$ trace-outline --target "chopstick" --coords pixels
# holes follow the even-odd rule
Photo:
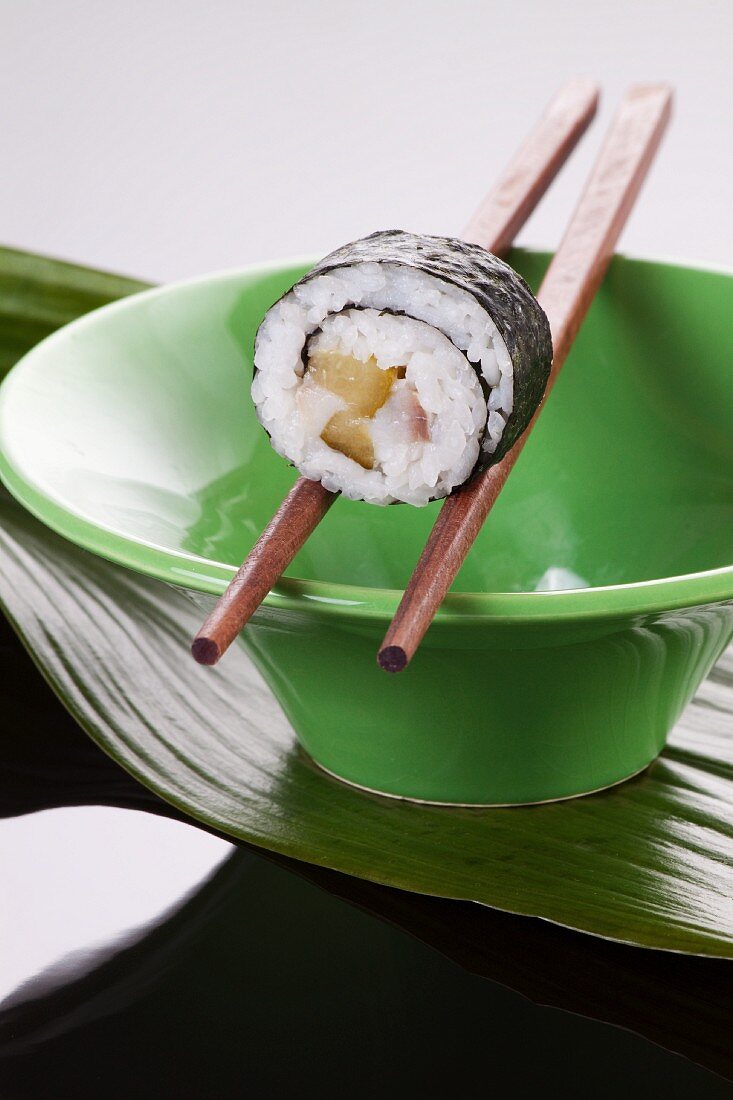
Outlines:
[[[445,500],[377,657],[384,670],[397,673],[408,665],[513,468],[542,409],[604,275],[618,239],[654,157],[671,114],[672,91],[664,85],[631,87],[620,107],[570,223],[538,292],[538,299],[548,316],[553,340],[553,364],[546,392],[528,427],[506,456],[496,465]]]
[[[590,81],[578,79],[569,82],[556,94],[537,125],[517,152],[504,173],[479,207],[464,230],[463,237],[498,254],[507,250],[515,236],[537,205],[596,113],[599,95],[598,87]],[[198,663],[212,665],[218,662],[330,508],[338,495],[328,491],[319,483],[300,477],[283,501],[193,641],[192,654]]]

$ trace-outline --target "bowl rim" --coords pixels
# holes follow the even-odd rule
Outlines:
[[[100,557],[143,574],[203,594],[220,596],[236,572],[236,566],[131,537],[77,514],[47,494],[11,460],[3,413],[9,398],[31,361],[47,353],[48,346],[98,322],[100,316],[138,308],[139,301],[163,297],[187,287],[306,266],[314,262],[313,256],[298,256],[279,260],[255,263],[181,280],[137,292],[88,313],[46,337],[17,362],[0,385],[0,478],[12,495],[39,520],[65,538]],[[499,623],[582,621],[645,615],[733,600],[733,564],[713,569],[621,584],[551,591],[449,592],[438,611],[435,620],[445,624],[476,621]],[[395,614],[403,590],[356,586],[345,583],[290,577],[282,578],[263,601],[263,609],[314,613],[349,620],[373,619],[387,621]],[[733,268],[709,263],[683,263],[664,258],[631,256],[621,253],[613,259],[638,265],[671,268],[733,277]],[[543,257],[552,255],[547,250],[523,248],[512,251]]]

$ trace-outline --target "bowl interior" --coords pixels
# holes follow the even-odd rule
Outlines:
[[[0,428],[4,472],[11,486],[41,517],[84,544],[90,525],[99,533],[94,548],[148,572],[154,555],[176,555],[180,567],[171,578],[205,589],[229,567],[238,565],[296,476],[272,450],[254,415],[249,395],[254,332],[266,309],[305,268],[285,264],[206,278],[141,295],[100,311],[50,338],[28,356],[3,387]],[[606,586],[715,569],[733,562],[733,373],[733,279],[722,273],[616,258],[540,422],[457,580],[461,591],[529,592],[539,587]],[[340,500],[291,566],[290,576],[382,588],[404,586],[435,515],[436,505],[419,511],[402,505],[384,509]],[[516,251],[511,261],[536,288],[548,260],[544,255]]]

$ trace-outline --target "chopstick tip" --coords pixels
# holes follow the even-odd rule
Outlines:
[[[401,671],[408,665],[408,658],[406,652],[401,646],[395,645],[390,645],[381,649],[378,654],[378,665],[385,671],[392,673],[396,673]]]
[[[633,98],[643,98],[660,99],[671,105],[674,100],[674,96],[675,92],[674,85],[666,81],[657,81],[655,82],[637,83],[631,86],[629,90],[629,96]]]
[[[584,101],[586,106],[586,111],[592,116],[598,108],[601,92],[600,85],[590,77],[583,75],[576,75],[567,80],[558,90],[549,111],[565,111],[569,105],[575,105]]]
[[[208,666],[216,665],[222,655],[219,645],[212,639],[203,635],[199,635],[194,640],[191,647],[192,655],[197,663]]]

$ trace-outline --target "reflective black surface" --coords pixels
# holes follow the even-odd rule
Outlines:
[[[85,738],[46,687],[4,624],[0,643],[4,687],[0,723],[0,862],[5,869],[0,970],[0,1092],[2,1100],[103,1097],[209,1098],[295,1096],[310,1086],[331,1097],[464,1095],[470,1090],[528,1095],[553,1088],[565,1096],[727,1097],[733,1095],[731,964],[669,955],[597,941],[541,922],[438,899],[418,897],[229,845],[175,818],[175,813],[130,779]]]

